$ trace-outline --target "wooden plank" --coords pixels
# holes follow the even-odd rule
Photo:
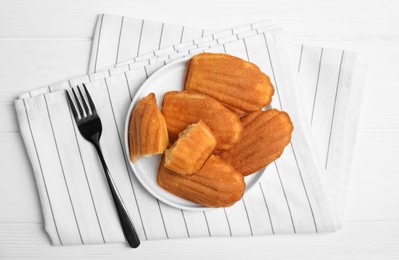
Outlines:
[[[1,211],[0,218],[0,222],[42,222],[42,214],[35,181],[32,169],[21,137],[19,133],[0,133],[0,164],[2,168],[2,174],[0,174],[0,205]]]
[[[386,260],[398,258],[399,252],[399,222],[347,222],[342,230],[336,233],[313,235],[284,235],[253,237],[223,238],[205,238],[151,241],[142,242],[141,247],[134,251],[123,244],[111,244],[105,245],[83,246],[52,247],[40,224],[0,224],[0,258],[5,259],[20,259],[24,258],[45,260],[46,259],[85,259],[89,258],[102,259],[202,259],[219,259],[223,258],[232,259],[312,259],[382,259]]]
[[[392,128],[399,128],[399,88],[394,88],[380,89],[376,87],[375,88],[367,87],[371,85],[370,81],[365,84],[367,84],[363,103],[360,116],[360,120],[359,124],[361,129],[366,129],[383,128],[387,129]],[[395,85],[392,81],[391,86]]]
[[[1,120],[0,129],[0,133],[9,132],[15,132],[19,131],[19,127],[15,108],[11,100],[10,103],[6,104],[0,104],[0,116]]]
[[[265,4],[261,1],[250,0],[243,3],[239,1],[224,0],[220,1],[204,0],[195,5],[195,10],[183,0],[157,1],[145,1],[138,3],[127,0],[122,0],[115,4],[111,1],[101,0],[92,0],[84,1],[74,0],[59,2],[43,0],[31,2],[25,1],[16,3],[12,0],[4,0],[0,12],[0,23],[2,27],[0,34],[1,38],[52,37],[92,37],[97,15],[103,12],[156,20],[196,27],[213,28],[225,28],[235,25],[263,19],[271,19],[295,35],[310,36],[334,36],[379,37],[383,36],[398,37],[398,32],[393,24],[399,24],[399,7],[395,1],[386,0],[377,2],[372,0],[362,1],[361,3],[354,1],[337,0],[330,4],[325,2],[313,1],[306,4],[294,0],[273,2],[273,4]],[[220,10],[223,10],[223,20],[221,14]],[[207,19],[203,18],[205,13]]]
[[[399,180],[398,175],[399,163],[397,156],[399,153],[399,129],[390,129],[380,130],[371,129],[367,130],[362,130],[359,134],[354,160],[354,166],[351,179],[345,219],[350,220],[358,220],[362,219],[377,220],[396,220],[399,212],[399,204],[397,203],[399,196]]]
[[[10,89],[17,89],[22,88],[22,90],[33,89],[54,83],[87,73],[91,44],[91,40],[0,40],[0,69],[2,77],[0,79],[0,88],[2,92],[4,87]],[[15,92],[20,93],[21,89]]]
[[[392,220],[399,221],[399,205],[396,201],[399,197],[399,180],[396,175],[399,164],[397,157],[399,153],[399,129],[370,129],[360,131],[357,148],[355,154],[354,168],[352,176],[346,216],[347,220],[380,221]],[[37,192],[31,168],[19,132],[2,132],[0,136],[0,163],[3,172],[0,176],[0,209],[8,209],[0,214],[0,222],[33,222],[38,223],[42,222],[41,210],[39,205]]]
[[[375,172],[379,174],[384,171],[391,170],[397,170],[399,166],[399,160],[397,160],[397,156],[399,153],[399,129],[363,129],[358,132],[357,143],[355,150],[354,165],[354,170],[357,171],[362,172],[366,171]]]

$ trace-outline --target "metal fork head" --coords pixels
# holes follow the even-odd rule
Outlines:
[[[76,86],[78,94],[75,93],[77,92],[71,87],[73,95],[72,97],[67,90],[65,90],[67,99],[76,123],[80,132],[84,138],[90,141],[94,138],[99,140],[101,135],[102,129],[101,121],[97,113],[97,111],[93,101],[84,83],[83,85],[82,83],[85,95],[83,93],[80,86]]]

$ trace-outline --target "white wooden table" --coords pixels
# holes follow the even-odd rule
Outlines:
[[[112,1],[100,0],[71,0],[62,2],[48,0],[30,1],[1,0],[0,5],[0,234],[0,259],[59,259],[113,258],[118,259],[220,259],[350,259],[399,259],[399,47],[399,1],[378,1],[366,0],[360,1],[336,0],[332,2],[314,0],[298,1],[224,0],[220,1],[206,0],[189,2],[185,0]],[[43,227],[43,220],[33,175],[18,128],[13,101],[19,93],[85,73],[87,69],[93,31],[98,13],[111,13],[207,28],[222,28],[262,19],[272,19],[292,34],[295,40],[309,44],[354,50],[360,52],[360,61],[369,65],[369,70],[351,184],[343,230],[333,234],[268,236],[248,238],[211,238],[145,242],[136,250],[130,250],[123,245],[52,247]]]

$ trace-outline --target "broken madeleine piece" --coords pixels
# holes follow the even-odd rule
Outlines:
[[[224,106],[218,101],[211,97],[200,93],[189,91],[184,91],[180,92],[176,91],[171,91],[164,94],[162,110],[166,123],[171,143],[172,142],[177,139],[179,133],[185,129],[189,125],[197,122],[201,120],[210,128],[217,141],[217,149],[223,150],[232,147],[239,139],[243,130],[242,125],[238,116]]]
[[[242,198],[246,186],[243,175],[233,168],[233,167],[217,156],[211,155],[200,170],[196,173],[190,176],[184,176],[169,170],[165,166],[162,159],[159,166],[157,180],[158,184],[166,190],[179,197],[204,206],[213,207],[229,207]]]
[[[289,116],[286,112],[280,111],[276,109],[271,109],[264,111],[256,111],[241,118],[244,128],[242,138],[231,149],[220,152],[219,156],[233,166],[238,171],[245,176],[252,174],[263,168],[281,156],[285,148],[289,143],[291,139],[291,135],[294,128]]]
[[[140,100],[136,105],[131,114],[128,131],[130,156],[131,161],[134,162],[141,157],[163,153],[168,144],[168,135],[166,123],[164,118],[157,105],[156,98],[154,93],[151,93]]]
[[[268,76],[264,73],[254,64],[237,57],[225,54],[217,53],[202,53],[192,57],[189,63],[185,81],[185,90],[196,91],[210,96],[221,102],[227,107],[239,115],[243,115],[249,112],[258,110],[270,104],[274,93],[274,88]]]
[[[185,175],[191,175],[198,171],[209,157],[217,145],[217,141],[209,128],[203,121],[199,121],[198,123],[189,125],[184,131],[180,133],[177,140],[173,145],[173,146],[165,151],[165,162],[164,166],[170,170]]]

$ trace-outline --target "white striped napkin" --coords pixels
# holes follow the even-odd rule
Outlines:
[[[265,23],[255,23],[250,25],[223,31],[195,40],[182,42],[170,48],[160,48],[147,57],[107,70],[77,78],[24,94],[15,102],[21,130],[34,171],[45,219],[45,227],[54,245],[111,243],[124,241],[108,188],[93,147],[81,137],[72,119],[63,90],[85,81],[105,127],[101,141],[110,170],[132,217],[141,240],[210,236],[238,236],[286,233],[321,232],[336,230],[335,218],[321,176],[323,169],[316,158],[311,141],[309,125],[303,123],[296,94],[297,90],[291,71],[284,39],[281,31],[264,27]],[[226,52],[252,61],[272,77],[278,95],[274,97],[273,106],[284,109],[290,113],[296,127],[291,145],[287,147],[282,157],[269,167],[261,182],[239,202],[230,208],[199,212],[181,211],[163,204],[148,194],[130,171],[123,153],[122,140],[125,114],[132,96],[143,81],[155,71],[172,60],[204,51]],[[340,67],[341,74],[353,66],[353,57],[345,56]],[[339,85],[352,84],[353,77],[341,77]],[[142,45],[139,39],[136,55],[144,53],[139,51]],[[139,37],[144,35],[140,28]],[[102,24],[106,16],[101,16]],[[117,55],[115,62],[120,60]]]
[[[354,147],[355,143],[366,72],[366,67],[356,63],[356,54],[348,51],[328,49],[320,47],[289,43],[290,56],[301,96],[299,99],[305,119],[312,129],[313,144],[317,149],[320,162],[325,170],[322,175],[326,180],[327,187],[339,220],[337,225],[341,225],[343,219]],[[203,29],[192,28],[133,18],[114,15],[100,15],[93,39],[93,46],[89,69],[89,73],[93,73],[95,68],[99,70],[110,68],[121,62],[129,62],[141,54],[148,54],[152,51],[166,46],[212,33]],[[265,21],[264,26],[274,27],[271,21]],[[347,65],[343,69],[344,58]],[[143,44],[146,48],[139,46],[139,42]]]
[[[316,149],[321,164],[324,169],[324,176],[328,192],[336,212],[338,228],[340,228],[343,222],[346,201],[349,185],[352,163],[359,121],[360,112],[363,96],[367,69],[365,65],[356,63],[356,54],[352,52],[304,45],[291,45],[291,57],[296,74],[299,90],[299,96],[305,121],[310,125],[313,139],[312,143]]]

